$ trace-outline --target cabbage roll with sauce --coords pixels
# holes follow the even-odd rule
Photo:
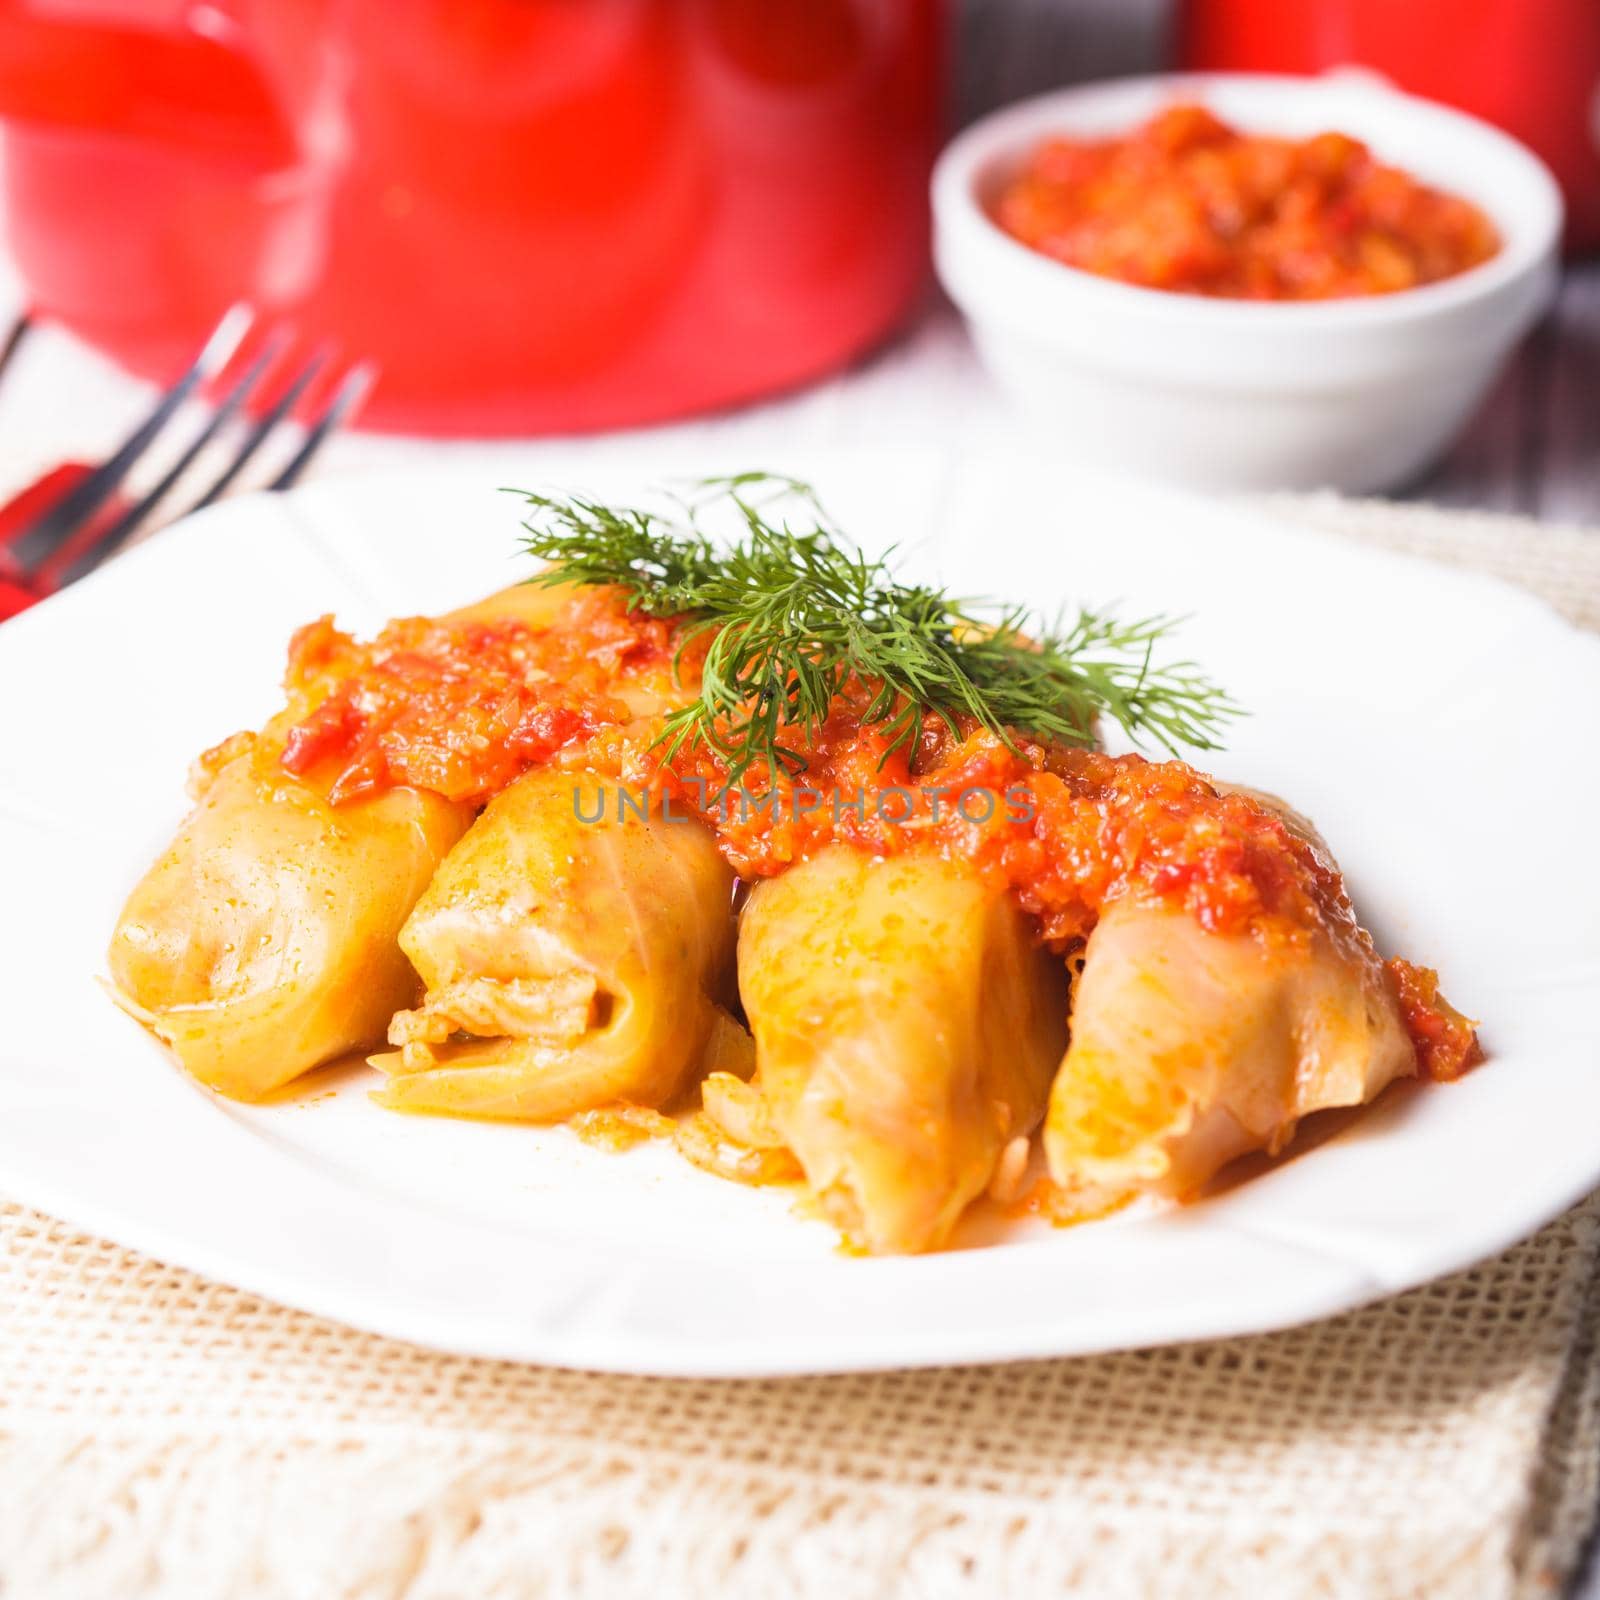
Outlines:
[[[318,776],[297,777],[281,764],[286,735],[332,688],[331,680],[292,689],[289,706],[258,735],[235,736],[209,758],[197,803],[173,842],[130,895],[117,924],[109,952],[110,977],[117,1002],[159,1036],[197,1080],[237,1099],[259,1098],[325,1061],[381,1041],[392,1013],[415,1000],[417,977],[396,942],[401,927],[447,851],[466,829],[476,809],[421,790],[397,786],[365,799],[334,806]],[[515,619],[537,628],[556,620],[573,591],[522,585],[451,615],[450,621]]]
[[[1108,907],[1088,939],[1073,996],[1071,1040],[1052,1091],[1044,1141],[1052,1176],[1066,1192],[1067,1204],[1092,1214],[1139,1193],[1191,1195],[1229,1161],[1250,1150],[1279,1151],[1290,1141],[1301,1118],[1317,1110],[1364,1105],[1396,1078],[1415,1074],[1418,1060],[1391,983],[1363,930],[1351,923],[1339,929],[1208,931],[1186,909],[1127,898]],[[1270,796],[1254,795],[1329,861],[1325,846],[1307,821]]]
[[[444,862],[401,933],[400,942],[427,986],[423,1005],[395,1016],[389,1036],[397,1051],[372,1058],[390,1079],[379,1100],[399,1110],[546,1122],[619,1101],[654,1107],[669,1101],[698,1070],[708,1051],[724,1052],[729,1022],[718,1003],[731,996],[734,950],[733,875],[704,824],[682,813],[663,814],[659,802],[619,812],[619,786],[586,773],[552,769],[527,774],[497,796]]]
[[[175,840],[129,897],[116,927],[108,960],[117,1000],[164,1041],[199,1082],[238,1099],[259,1098],[315,1066],[381,1038],[389,1016],[415,993],[415,976],[396,942],[399,929],[445,853],[465,829],[471,813],[430,794],[404,788],[336,809],[315,789],[280,768],[275,741],[265,739],[221,766]]]
[[[880,859],[837,845],[755,888],[744,914],[739,951],[740,989],[757,1046],[757,1077],[753,1086],[709,1079],[705,1108],[728,1132],[758,1145],[781,1141],[798,1160],[825,1214],[856,1243],[875,1252],[920,1252],[943,1244],[966,1206],[990,1185],[1003,1151],[1037,1127],[1065,1040],[1066,980],[1063,965],[1039,946],[1030,924],[1009,895],[987,888],[970,868],[927,853]]]

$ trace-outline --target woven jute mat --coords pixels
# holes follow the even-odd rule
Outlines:
[[[498,1600],[502,1597],[916,1596],[1271,1597],[1523,1597],[1558,1593],[1591,1530],[1600,1494],[1600,1362],[1595,1353],[1600,1200],[1590,1199],[1531,1239],[1474,1269],[1352,1314],[1282,1334],[1081,1360],[840,1378],[718,1383],[604,1377],[440,1356],[287,1310],[94,1239],[16,1205],[0,1206],[0,1592],[5,1600]],[[1600,536],[1383,506],[1295,500],[1274,509],[1354,537],[1490,571],[1533,588],[1582,625],[1600,629]]]

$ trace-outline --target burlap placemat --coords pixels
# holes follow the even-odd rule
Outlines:
[[[1353,1314],[1284,1334],[1073,1361],[844,1378],[725,1384],[602,1377],[444,1357],[292,1312],[84,1236],[18,1206],[0,1206],[0,1591],[6,1600],[494,1600],[528,1596],[917,1596],[1273,1597],[1523,1597],[1558,1592],[1592,1526],[1600,1490],[1600,1361],[1595,1358],[1600,1200],[1591,1199],[1527,1242],[1475,1269]],[[1525,583],[1585,626],[1600,627],[1600,538],[1503,520],[1300,500],[1276,508],[1376,542],[1486,569]]]

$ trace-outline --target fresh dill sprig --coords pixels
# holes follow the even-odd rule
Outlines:
[[[1051,629],[1022,607],[995,609],[951,597],[944,589],[895,582],[888,563],[850,548],[806,484],[777,474],[750,473],[701,481],[662,512],[607,505],[588,497],[528,494],[525,549],[551,566],[529,582],[603,584],[623,588],[631,609],[684,619],[679,649],[709,634],[698,698],[668,715],[657,741],[667,759],[702,744],[721,760],[730,787],[759,762],[794,775],[806,767],[805,751],[849,683],[864,684],[870,697],[862,721],[883,726],[892,752],[914,741],[926,712],[937,714],[954,733],[968,717],[1014,747],[1014,733],[1079,747],[1094,743],[1097,719],[1108,716],[1136,741],[1152,740],[1176,755],[1181,746],[1214,749],[1222,726],[1239,708],[1190,661],[1158,662],[1154,652],[1176,621],[1159,615],[1127,623],[1088,608]],[[715,508],[734,513],[741,537],[729,546],[712,539],[701,519]]]

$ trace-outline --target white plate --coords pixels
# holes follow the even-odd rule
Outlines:
[[[817,475],[849,525],[907,543],[912,567],[939,571],[959,587],[1055,603],[1081,597],[1196,613],[1183,641],[1253,709],[1217,770],[1288,795],[1322,824],[1383,947],[1440,967],[1449,994],[1481,1019],[1490,1062],[1457,1085],[1402,1092],[1303,1156],[1192,1207],[1066,1230],[1017,1230],[988,1247],[911,1260],[847,1259],[779,1193],[744,1190],[694,1171],[661,1147],[604,1155],[565,1132],[402,1118],[371,1107],[359,1075],[287,1105],[241,1109],[194,1087],[95,986],[119,902],[180,818],[185,764],[206,744],[269,713],[291,628],[327,609],[355,627],[464,601],[517,575],[514,505],[458,478],[342,480],[283,499],[243,499],[191,520],[0,632],[0,962],[7,1024],[0,1036],[0,1182],[14,1196],[154,1255],[318,1313],[441,1348],[593,1368],[718,1375],[827,1371],[1066,1354],[1268,1329],[1340,1310],[1465,1265],[1523,1236],[1600,1181],[1600,1085],[1593,1018],[1600,977],[1600,858],[1592,848],[1600,647],[1524,596],[1488,581],[1320,539],[1236,510],[1050,476],[1015,460],[973,464],[874,458],[823,462]]]

